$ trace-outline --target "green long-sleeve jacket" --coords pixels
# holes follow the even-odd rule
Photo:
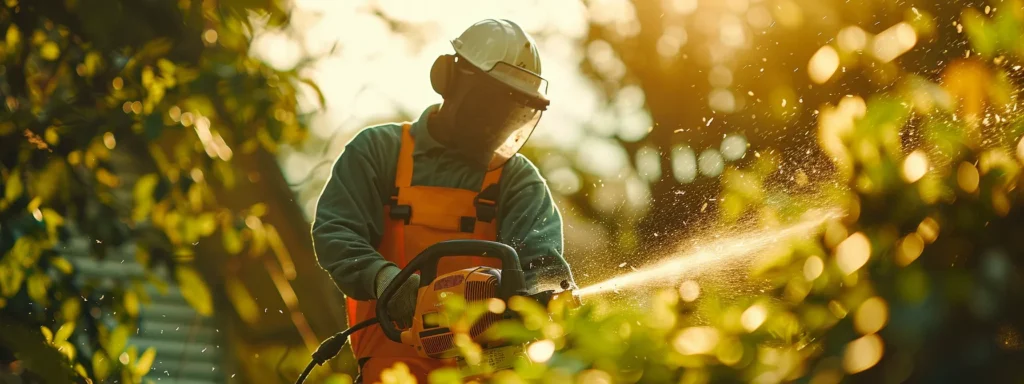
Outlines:
[[[349,142],[334,164],[332,173],[318,200],[312,231],[314,248],[319,264],[328,271],[343,294],[357,300],[374,299],[374,279],[379,270],[389,264],[376,250],[383,236],[384,226],[384,207],[394,185],[402,131],[401,124],[385,124],[364,129]],[[545,182],[534,165],[523,156],[518,154],[507,162],[501,175],[498,208],[498,240],[514,248],[519,255],[530,286],[556,284],[566,279],[575,288],[569,268],[563,257],[562,219]],[[427,117],[439,107],[435,105],[426,109],[410,130],[415,142],[412,184],[465,189],[478,192],[486,170],[467,164],[431,138],[427,130]]]

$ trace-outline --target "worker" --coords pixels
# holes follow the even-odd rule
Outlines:
[[[312,234],[317,259],[346,296],[349,325],[374,317],[375,301],[408,261],[433,243],[455,239],[477,239],[503,242],[517,250],[530,287],[550,280],[575,289],[571,273],[563,257],[562,219],[546,183],[535,166],[518,152],[533,131],[549,102],[546,96],[547,82],[541,76],[541,62],[535,41],[518,24],[507,20],[486,19],[471,26],[451,42],[455,53],[438,56],[430,71],[431,86],[444,102],[428,107],[414,123],[376,125],[360,131],[347,145],[334,164],[332,173],[318,200]],[[390,341],[376,324],[352,335],[351,343],[364,383],[377,383],[383,371],[402,361],[419,382],[426,383],[429,372],[454,362],[421,358],[412,347]],[[386,310],[401,328],[408,325],[414,312],[420,275],[416,275],[400,286]],[[442,258],[438,274],[481,265],[500,267],[495,259],[476,257]]]

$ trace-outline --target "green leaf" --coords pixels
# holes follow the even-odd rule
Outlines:
[[[12,49],[15,47],[17,47],[21,40],[21,34],[16,25],[12,23],[7,30],[5,38],[8,49]]]
[[[74,370],[80,377],[85,378],[87,383],[90,384],[92,383],[91,380],[88,380],[88,374],[83,365],[79,364],[75,364]]]
[[[239,232],[234,228],[226,224],[222,225],[221,235],[223,239],[224,247],[227,252],[232,255],[236,255],[241,252],[243,245]]]
[[[48,302],[47,291],[50,281],[49,277],[47,275],[40,273],[33,273],[27,280],[27,287],[29,296],[33,301],[46,306]]]
[[[262,217],[266,214],[268,209],[266,203],[257,203],[249,208],[249,214],[258,217]]]
[[[0,269],[0,292],[5,297],[12,297],[19,291],[23,281],[25,273],[23,269],[17,266],[9,267],[8,268]]]
[[[114,329],[110,334],[107,344],[106,350],[110,356],[119,355],[124,350],[131,332],[127,325],[121,324],[114,328]]]
[[[81,305],[78,298],[71,298],[64,300],[61,306],[61,313],[65,321],[72,321],[77,319],[80,314]]]
[[[236,277],[229,275],[225,277],[225,292],[238,315],[244,321],[250,324],[256,324],[259,320],[259,312],[255,301],[244,284]]]
[[[149,371],[155,358],[156,350],[152,347],[148,347],[143,353],[135,365],[135,373],[143,376]]]
[[[48,234],[52,240],[57,238],[57,228],[61,227],[64,223],[64,218],[59,214],[55,211],[49,208],[45,208],[41,211],[47,230]]]
[[[13,201],[19,197],[23,191],[23,186],[22,181],[20,177],[20,171],[16,170],[9,175],[6,181],[5,190],[5,199],[8,201]]]
[[[133,290],[127,290],[124,295],[124,303],[125,309],[129,315],[133,317],[137,317],[139,313],[140,305],[140,301],[137,293]]]
[[[73,270],[71,263],[67,259],[57,256],[51,259],[51,264],[60,271],[65,274],[71,274]]]
[[[59,328],[54,336],[53,342],[55,344],[66,341],[72,334],[74,330],[75,326],[75,321],[68,321]]]
[[[47,343],[52,343],[53,341],[53,333],[49,328],[45,326],[41,326],[40,328],[43,335]]]
[[[191,267],[182,265],[176,268],[176,276],[182,293],[187,302],[200,314],[204,316],[209,316],[213,314],[212,299],[209,289],[198,273]]]
[[[207,212],[200,215],[196,220],[195,224],[198,230],[200,236],[205,237],[211,235],[216,229],[216,225],[215,214],[211,212]]]
[[[36,196],[30,202],[27,207],[27,212],[32,212],[36,210],[41,206],[42,200],[40,197]]]
[[[159,177],[156,173],[145,175],[139,178],[136,182],[134,189],[135,208],[133,209],[132,219],[137,222],[142,221],[149,215],[154,204],[153,193],[159,181]]]
[[[108,377],[110,373],[110,360],[103,351],[96,351],[93,355],[92,360],[92,364],[94,375],[98,381],[103,382]]]
[[[60,55],[60,47],[56,43],[51,41],[46,41],[40,49],[40,56],[45,59],[52,61],[57,59]]]

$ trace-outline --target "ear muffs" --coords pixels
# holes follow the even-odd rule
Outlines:
[[[447,96],[449,85],[452,80],[455,69],[455,55],[440,55],[435,61],[430,70],[430,77],[431,85],[434,91],[443,97]]]

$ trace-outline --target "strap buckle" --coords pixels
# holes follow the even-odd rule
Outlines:
[[[476,220],[484,222],[490,222],[494,220],[497,215],[496,202],[490,200],[486,200],[478,197],[474,202],[474,205],[476,209]]]
[[[493,222],[497,216],[497,211],[496,207],[499,194],[498,184],[491,184],[484,188],[474,199],[474,205],[477,213],[476,217],[478,221],[487,222]]]
[[[398,202],[397,190],[395,195],[391,196],[389,203],[390,208],[389,213],[390,218],[396,220],[403,220],[405,224],[409,224],[411,219],[412,211],[412,207],[409,205],[399,205]]]

